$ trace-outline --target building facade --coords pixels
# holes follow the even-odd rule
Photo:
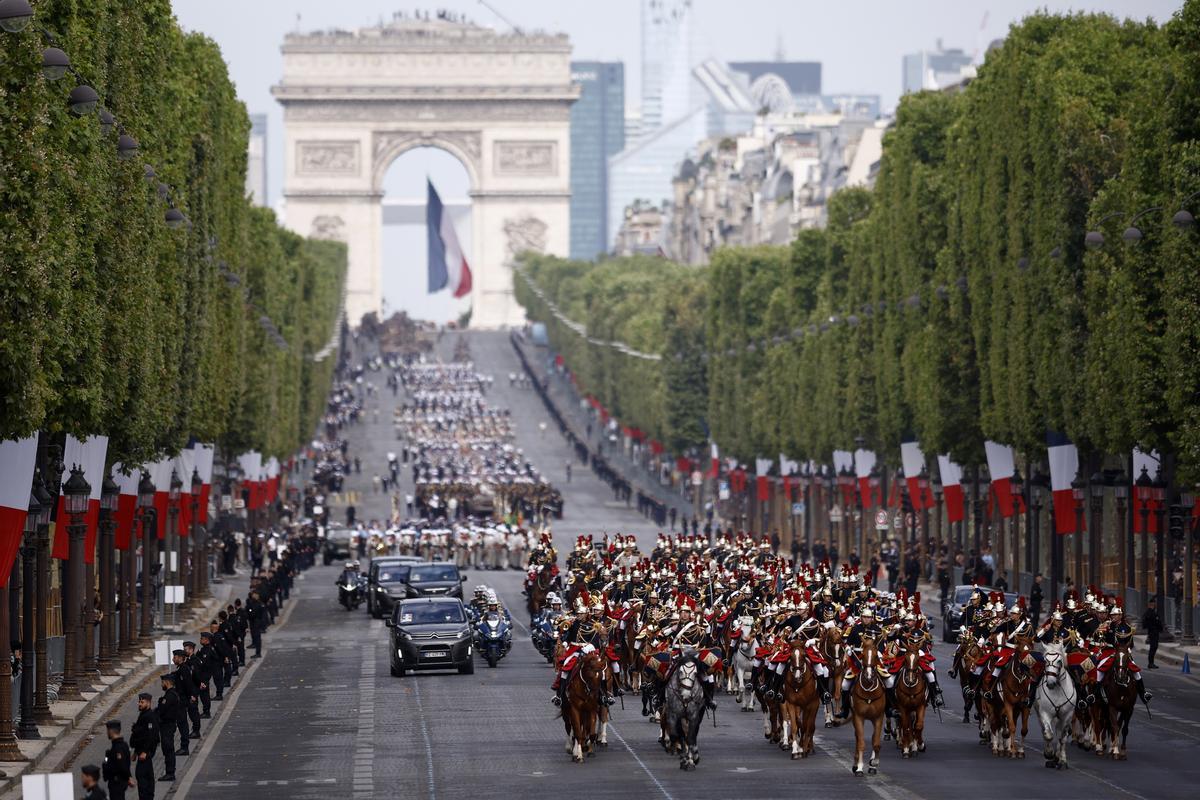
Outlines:
[[[693,107],[692,69],[692,20],[693,12],[691,0],[641,0],[641,130],[649,134],[685,115]]]
[[[570,255],[574,259],[590,260],[608,251],[609,180],[608,159],[624,150],[625,143],[625,94],[624,67],[621,62],[571,62],[572,80],[582,90],[570,113],[571,128],[570,179],[571,242]]]

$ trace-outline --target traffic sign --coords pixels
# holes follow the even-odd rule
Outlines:
[[[698,470],[693,470],[691,474],[691,481],[692,485],[698,487],[703,484],[703,474]]]
[[[894,516],[892,523],[893,528],[898,531],[902,529],[904,525],[904,516],[902,511],[897,511]],[[886,528],[886,521],[885,523],[885,530]]]
[[[835,505],[830,509],[829,516],[830,522],[835,523],[840,523],[843,519],[843,512],[840,506]]]
[[[792,516],[798,516],[803,515],[805,511],[805,504],[802,502],[793,502],[792,505]]]
[[[887,510],[881,509],[876,512],[875,519],[876,530],[887,530],[889,521],[889,516]]]

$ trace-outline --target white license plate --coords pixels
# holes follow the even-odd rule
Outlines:
[[[426,651],[421,653],[421,657],[426,658],[448,658],[450,652],[446,651]]]

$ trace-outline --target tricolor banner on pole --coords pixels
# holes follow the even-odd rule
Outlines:
[[[22,538],[31,497],[32,483],[36,460],[38,436],[23,439],[0,441],[0,588],[6,587]]]
[[[1010,518],[1014,512],[1014,499],[1011,489],[1011,480],[1015,472],[1015,463],[1013,449],[1009,446],[985,440],[985,450],[991,481],[991,491],[1001,517]],[[1022,497],[1016,496],[1017,510],[1024,511],[1024,502]]]
[[[720,462],[718,445],[714,442],[710,442],[711,459],[710,476],[714,479],[718,478],[720,473]]]
[[[938,455],[939,472],[942,484],[947,511],[948,522],[962,522],[965,518],[965,502],[964,492],[961,484],[962,476],[962,467],[951,460],[950,455]]]
[[[472,287],[472,275],[467,261],[461,247],[451,219],[431,181],[427,180],[428,196],[426,209],[428,249],[428,292],[431,294],[450,286],[454,297],[459,298],[468,294]]]
[[[760,501],[765,501],[769,499],[769,481],[768,474],[772,465],[772,459],[756,458],[755,463],[755,468],[757,492],[757,499]]]
[[[142,471],[140,467],[131,467],[128,474],[124,474],[124,467],[120,462],[113,466],[113,479],[119,488],[118,507],[116,515],[116,526],[114,534],[114,545],[117,550],[128,550],[136,537],[135,532],[138,492]]]
[[[196,470],[202,482],[202,487],[199,505],[197,522],[202,525],[208,522],[208,506],[210,498],[215,448],[212,444],[198,444],[194,444]]]
[[[1078,472],[1079,464],[1077,447],[1064,435],[1056,432],[1047,431],[1047,448],[1055,526],[1056,533],[1061,535],[1076,532],[1075,503],[1072,484]]]
[[[920,474],[925,467],[925,458],[918,441],[901,442],[901,454],[903,471],[913,508],[917,511],[934,507],[934,499],[928,486],[922,493],[919,483]]]
[[[858,448],[854,453],[854,463],[855,473],[858,480],[858,485],[864,508],[872,508],[882,503],[882,496],[877,497],[870,484],[870,474],[876,463],[876,454],[872,451]]]

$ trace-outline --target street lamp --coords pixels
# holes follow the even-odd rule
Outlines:
[[[1086,483],[1080,473],[1071,485],[1076,517],[1074,543],[1075,555],[1074,584],[1076,589],[1082,597],[1083,572],[1082,555],[1083,551],[1082,540],[1084,525],[1084,516],[1086,493]]]
[[[56,47],[47,47],[42,54],[42,72],[46,79],[52,81],[57,81],[65,76],[71,65],[70,59],[64,51]]]
[[[102,134],[106,134],[110,133],[116,123],[115,117],[106,108],[100,107],[98,114],[99,121]]]
[[[20,720],[15,733],[19,739],[40,739],[40,734],[34,714],[36,681],[31,667],[34,663],[35,591],[36,578],[35,567],[38,528],[42,515],[40,477],[35,474],[35,485],[31,492],[20,552],[22,561],[21,636],[22,650],[21,654],[22,664],[27,674],[21,679],[20,696]]]
[[[115,639],[114,599],[115,559],[114,534],[119,503],[120,488],[112,478],[110,474],[106,473],[102,485],[101,497],[100,548],[100,582],[101,604],[100,639],[99,645],[98,666],[102,674],[111,673],[114,665],[116,644]]]
[[[28,0],[0,0],[0,28],[7,32],[14,33],[23,32],[29,25],[33,18],[33,11]]]
[[[927,468],[923,465],[917,477],[917,482],[919,499],[914,505],[914,514],[917,503],[921,506],[921,535],[922,551],[921,556],[923,570],[929,551],[930,546],[929,519],[928,508],[924,498],[929,496],[930,477]]]
[[[1046,494],[1050,485],[1049,477],[1037,466],[1030,480],[1030,505],[1031,515],[1029,571],[1035,575],[1041,571],[1040,532],[1041,512],[1045,506]],[[1059,537],[1055,536],[1051,549],[1051,583],[1050,594],[1052,604],[1059,601],[1059,564],[1057,542]]]
[[[1117,521],[1117,537],[1120,565],[1118,580],[1119,596],[1125,601],[1126,589],[1133,584],[1133,561],[1132,538],[1126,530],[1129,489],[1129,478],[1123,470],[1119,470],[1108,480],[1108,485],[1112,487]]]
[[[1102,581],[1100,560],[1103,524],[1103,511],[1105,487],[1105,478],[1098,472],[1094,472],[1089,479],[1089,486],[1091,517],[1091,528],[1089,532],[1088,563],[1088,584],[1099,587]]]
[[[203,481],[199,474],[198,469],[194,468],[191,480],[191,521],[192,529],[189,533],[189,541],[193,541],[191,551],[195,553],[197,549],[196,544],[191,538],[192,534],[197,534],[203,537],[199,549],[204,558],[197,559],[198,572],[191,573],[190,559],[184,563],[184,567],[195,586],[187,589],[190,595],[198,595],[203,588],[207,575],[208,562],[207,551],[207,533],[199,524],[200,517],[199,513]]]
[[[156,536],[157,515],[154,503],[156,488],[148,473],[144,473],[138,485],[138,505],[142,519],[142,591],[140,601],[140,625],[139,632],[141,640],[148,641],[151,637],[151,628],[152,624],[150,595],[151,587],[151,544]]]
[[[1024,480],[1018,468],[1014,464],[1014,472],[1010,479],[1011,503],[1011,515],[1010,528],[1012,553],[1011,558],[1012,563],[1010,584],[1020,593],[1021,560],[1020,555],[1020,507],[1024,489]]]
[[[64,676],[59,691],[59,698],[78,701],[83,700],[79,680],[80,662],[82,655],[82,636],[84,541],[87,527],[86,516],[90,499],[91,488],[79,466],[73,465],[69,478],[62,488],[65,501],[65,511],[70,516],[67,528],[69,544],[68,576],[66,597],[63,603],[64,627]]]
[[[1102,224],[1113,217],[1125,216],[1124,212],[1113,212],[1106,215],[1099,220],[1096,225],[1096,229],[1088,231],[1085,236],[1085,245],[1088,250],[1099,250],[1105,245],[1105,238],[1103,234],[1099,229]]]
[[[164,215],[164,221],[168,228],[173,229],[177,229],[183,226],[185,221],[184,215],[175,206],[167,209]]]
[[[1141,520],[1142,545],[1141,550],[1141,609],[1145,610],[1148,603],[1149,576],[1148,571],[1149,531],[1149,522],[1150,506],[1153,499],[1153,481],[1149,476],[1147,467],[1143,465],[1141,472],[1134,485],[1134,496],[1138,503]]]
[[[69,92],[69,106],[72,113],[78,116],[85,116],[95,111],[99,102],[99,95],[91,86],[84,84],[79,84]]]
[[[118,138],[117,150],[118,160],[127,161],[132,159],[137,155],[140,146],[137,140],[132,136],[125,134],[121,134]]]
[[[1143,237],[1142,231],[1133,224],[1145,214],[1162,210],[1162,206],[1153,206],[1137,213],[1130,221],[1129,225],[1123,233],[1123,238],[1126,243],[1134,244],[1140,241]]]
[[[1191,512],[1197,500],[1194,488],[1180,492],[1180,501],[1184,515],[1184,575],[1183,598],[1183,626],[1180,644],[1186,646],[1194,646],[1196,642],[1194,622],[1195,593],[1194,564],[1194,543],[1196,524]]]
[[[60,487],[62,465],[59,461],[61,450],[57,445],[47,444],[40,468],[35,471],[33,478],[33,492],[40,505],[37,523],[37,538],[35,546],[34,565],[36,602],[32,605],[41,611],[35,615],[33,632],[34,695],[33,718],[40,723],[49,724],[55,721],[49,705],[48,688],[48,616],[44,611],[49,605],[50,564],[51,548],[49,527],[52,513]],[[28,651],[27,647],[23,652],[23,659]]]
[[[1166,570],[1165,561],[1165,544],[1164,537],[1167,524],[1166,516],[1167,510],[1165,499],[1166,482],[1162,472],[1162,465],[1160,462],[1153,485],[1152,495],[1160,516],[1158,528],[1155,534],[1156,555],[1155,576],[1157,604],[1161,615],[1165,613]]]
[[[1179,230],[1183,231],[1191,229],[1195,224],[1195,220],[1193,214],[1186,209],[1186,204],[1196,197],[1200,196],[1200,192],[1195,192],[1188,196],[1181,204],[1181,208],[1173,217],[1172,222]]]

